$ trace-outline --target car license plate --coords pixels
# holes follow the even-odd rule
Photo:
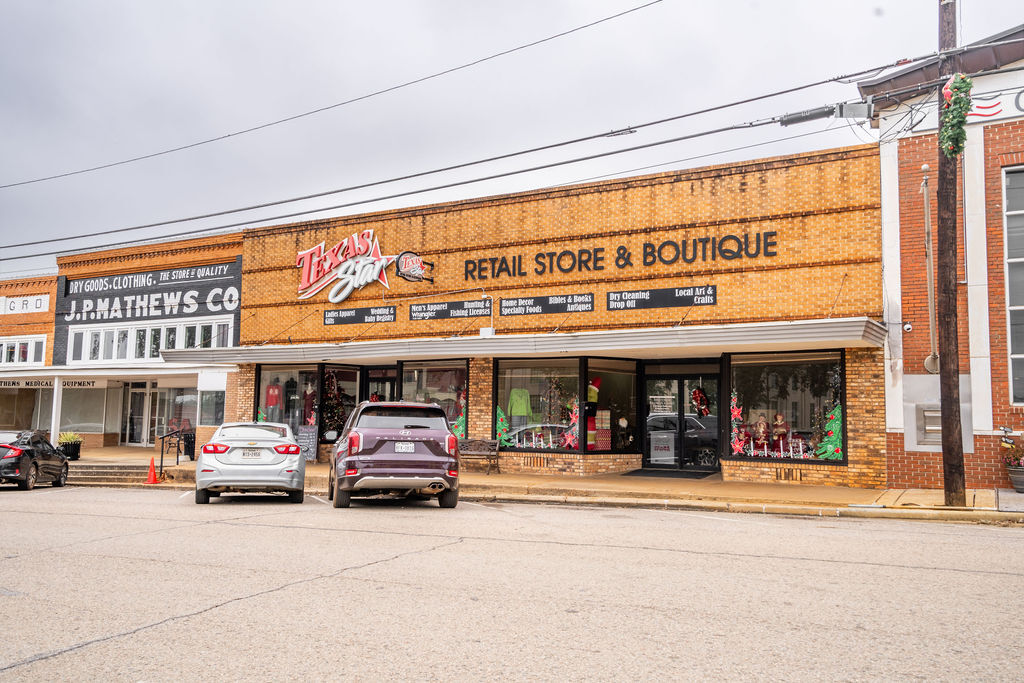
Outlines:
[[[395,442],[395,453],[414,453],[414,444],[411,442]]]
[[[258,459],[262,457],[262,451],[259,449],[243,449],[241,458],[246,459]]]

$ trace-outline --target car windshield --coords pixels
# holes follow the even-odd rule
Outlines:
[[[6,431],[2,431],[0,434],[0,444],[10,444],[15,442],[19,440],[20,434],[19,432]]]
[[[366,408],[359,416],[355,426],[373,429],[421,429],[448,430],[448,423],[444,412],[438,408],[427,408],[396,406],[379,406]]]
[[[283,438],[287,436],[287,427],[252,424],[240,425],[223,426],[220,431],[220,436],[226,438],[264,439],[271,438]]]

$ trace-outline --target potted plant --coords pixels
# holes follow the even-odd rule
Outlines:
[[[1024,445],[1020,444],[1016,444],[1008,450],[1008,451],[1003,457],[1011,483],[1016,492],[1020,493],[1024,493]]]
[[[73,432],[64,432],[59,434],[58,441],[58,445],[63,451],[69,460],[77,460],[80,456],[81,445],[83,441],[82,437],[78,434]]]

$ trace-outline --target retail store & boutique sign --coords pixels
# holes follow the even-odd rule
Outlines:
[[[655,242],[645,242],[637,253],[622,244],[609,251],[602,247],[570,249],[536,252],[530,261],[520,254],[482,257],[464,260],[464,281],[496,280],[506,278],[521,278],[559,273],[563,274],[602,271],[612,267],[619,269],[700,262],[728,261],[745,259],[770,258],[777,255],[777,231],[763,231],[738,235],[732,234]]]

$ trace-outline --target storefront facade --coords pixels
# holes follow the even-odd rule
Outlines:
[[[980,74],[973,78],[972,108],[967,117],[965,148],[959,159],[957,229],[958,331],[961,427],[966,488],[1008,488],[1010,484],[1002,459],[1005,444],[1024,438],[1024,227],[1024,78],[1019,70],[1024,64],[1024,31],[1019,27],[969,47],[963,54],[964,69]],[[931,354],[924,233],[923,164],[929,166],[933,242],[937,244],[936,195],[938,156],[934,94],[925,95],[910,93],[898,98],[876,99],[879,110],[881,176],[883,204],[883,257],[885,265],[886,318],[890,323],[886,354],[886,420],[889,485],[894,487],[943,488],[939,377],[925,369],[925,359]],[[934,63],[926,62],[859,85],[863,95],[906,90],[935,76]],[[906,114],[919,111],[914,127],[907,126]]]
[[[721,470],[726,479],[884,487],[885,461],[882,361],[880,215],[877,147],[864,146],[549,190],[244,231],[240,345],[230,348],[173,349],[162,354],[171,363],[225,363],[237,369],[237,394],[228,399],[234,417],[287,421],[322,457],[330,448],[323,435],[341,426],[357,400],[397,399],[434,401],[445,409],[455,431],[464,438],[499,440],[501,470],[586,474],[647,468],[693,471],[697,476]]]
[[[40,312],[18,313],[19,333],[4,336],[4,353],[10,345],[12,361],[0,363],[0,415],[9,428],[31,428],[53,433],[73,432],[83,437],[85,448],[121,445],[160,448],[162,438],[172,433],[193,433],[200,440],[222,422],[231,368],[165,362],[160,354],[171,348],[227,348],[238,344],[241,282],[241,234],[78,254],[58,259],[58,275],[31,282],[4,283],[7,288],[45,288],[46,295],[29,292],[10,301],[34,297],[28,305],[38,307]]]

